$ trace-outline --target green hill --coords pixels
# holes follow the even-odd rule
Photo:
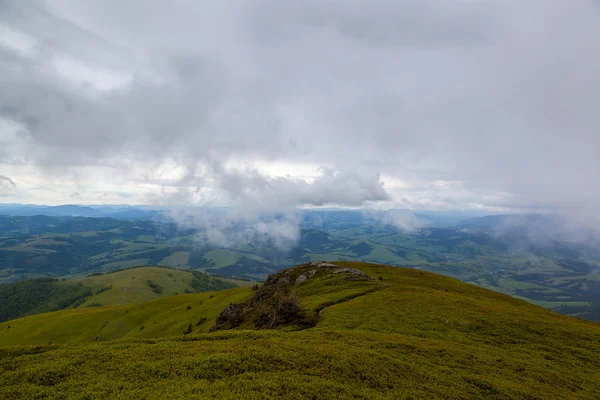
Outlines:
[[[218,292],[173,296],[140,304],[69,310],[37,315],[0,324],[0,397],[8,399],[27,398],[134,398],[257,398],[524,399],[600,398],[600,325],[559,314],[502,294],[428,272],[361,263],[335,262],[339,266],[308,264],[274,274],[260,289],[238,288]]]
[[[139,267],[106,274],[95,274],[87,278],[65,281],[49,278],[35,279],[0,285],[0,322],[24,316],[70,308],[96,307],[98,306],[137,303],[178,294],[213,291],[236,287],[235,283],[211,277],[203,273],[186,271],[157,267]]]
[[[36,314],[64,309],[84,301],[89,296],[93,295],[91,288],[82,285],[70,284],[65,284],[53,278],[39,278],[0,285],[0,321],[5,321],[28,315]]]
[[[300,239],[290,246],[279,246],[266,235],[257,232],[241,242],[234,241],[225,247],[198,239],[206,233],[201,226],[185,228],[165,221],[124,220],[41,215],[27,216],[0,216],[0,284],[35,278],[56,278],[73,275],[82,276],[98,272],[104,273],[120,269],[143,265],[197,270],[225,277],[260,280],[279,269],[310,261],[329,260],[358,261],[410,267],[446,275],[520,298],[565,314],[600,321],[600,281],[597,272],[600,267],[600,246],[596,243],[573,243],[567,240],[540,240],[537,234],[529,235],[529,230],[551,235],[557,221],[548,216],[499,216],[463,221],[441,218],[442,226],[427,226],[409,233],[388,224],[385,219],[358,210],[344,211],[303,210],[299,226]],[[225,235],[248,228],[250,232],[254,228],[235,225]],[[519,229],[502,229],[508,223]],[[79,210],[83,215],[94,210]],[[431,216],[420,215],[429,221]]]
[[[72,281],[90,287],[97,294],[89,298],[80,306],[99,305],[109,305],[137,303],[155,299],[159,297],[173,296],[178,294],[215,291],[236,287],[233,283],[211,277],[203,273],[186,271],[157,267],[138,267],[101,275],[92,276],[80,280]],[[111,289],[103,291],[104,287]]]

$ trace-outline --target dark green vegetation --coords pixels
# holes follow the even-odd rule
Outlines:
[[[279,246],[273,238],[252,236],[245,240],[221,245],[200,240],[206,233],[201,226],[185,228],[173,223],[150,221],[134,221],[99,218],[35,216],[31,217],[0,217],[0,282],[10,282],[20,279],[46,277],[81,276],[140,265],[163,265],[175,268],[197,270],[227,277],[262,280],[276,270],[312,260],[357,260],[409,267],[440,273],[534,302],[545,307],[584,318],[597,319],[600,315],[600,247],[597,243],[573,242],[555,239],[540,239],[540,234],[526,229],[541,226],[540,218],[513,216],[480,218],[458,222],[448,217],[437,227],[423,228],[407,233],[384,221],[366,217],[359,211],[306,211],[300,221],[300,239],[283,247]],[[231,225],[222,233],[226,235],[246,229],[241,223]],[[538,231],[552,231],[555,226],[542,226]]]
[[[33,398],[129,398],[263,398],[514,399],[597,399],[600,395],[600,325],[559,314],[508,296],[454,279],[417,270],[356,263],[336,262],[341,267],[308,265],[278,273],[257,291],[247,288],[170,297],[139,304],[70,310],[33,316],[0,324],[0,344],[10,347],[0,348],[0,397],[8,399]],[[306,327],[293,318],[271,329],[260,322],[260,302],[270,303],[280,296],[297,296],[299,310],[306,315],[317,315],[316,326]],[[244,309],[254,304],[234,328],[207,333],[230,304]],[[344,267],[362,271],[340,271]]]
[[[136,303],[161,297],[179,294],[213,291],[236,287],[233,283],[211,277],[201,272],[193,272],[153,267],[139,267],[107,274],[94,274],[86,278],[70,281],[61,281],[51,278],[44,278],[20,281],[12,283],[0,285],[0,322],[24,316],[71,308],[97,307],[103,305]]]
[[[80,284],[65,284],[52,278],[41,278],[39,279],[21,281],[9,284],[0,285],[0,321],[5,321],[19,317],[64,309],[83,302],[88,297],[93,295],[91,288]]]

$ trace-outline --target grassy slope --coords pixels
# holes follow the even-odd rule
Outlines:
[[[90,304],[111,305],[137,303],[155,299],[157,298],[182,294],[187,291],[196,292],[191,286],[193,276],[191,272],[157,267],[143,267],[141,268],[134,268],[100,276],[94,276],[71,282],[80,282],[85,286],[91,287],[94,293],[99,289],[108,286],[112,286],[112,289],[103,292],[89,298],[81,307],[85,307]],[[154,292],[148,284],[149,279],[163,287],[163,292],[160,294]]]
[[[232,278],[217,278],[224,281],[232,283],[240,287],[249,287],[253,286],[258,283],[256,281],[252,281],[240,279]]]
[[[6,284],[0,284],[0,321],[5,321],[18,318],[25,316],[64,309],[83,301],[89,296],[93,294],[91,288],[75,284],[66,284],[51,278],[27,280]]]
[[[199,291],[217,290],[221,288],[234,285],[243,286],[252,286],[253,282],[226,279],[218,280],[208,277],[200,284],[192,272],[158,267],[139,267],[109,274],[65,281],[38,280],[34,281],[23,281],[0,285],[0,320],[10,320],[21,316],[77,307],[84,308],[90,306],[132,304],[185,293],[195,293]],[[149,280],[163,288],[159,294],[148,285]],[[191,284],[196,279],[195,287]],[[218,281],[226,281],[225,285]]]
[[[195,332],[207,332],[220,312],[231,302],[241,301],[250,296],[252,291],[248,288],[239,288],[209,293],[201,293],[167,297],[139,304],[132,304],[93,308],[72,309],[32,316],[0,324],[0,345],[7,346],[29,344],[68,343],[89,343],[97,341],[112,340],[125,337],[153,338],[166,336],[181,335],[191,323]],[[203,317],[208,319],[202,324],[196,325]]]
[[[600,398],[600,325],[560,315],[517,299],[449,278],[420,271],[354,263],[339,263],[362,270],[384,281],[348,282],[336,277],[327,277],[297,286],[305,307],[314,309],[330,303],[320,314],[320,321],[315,328],[295,332],[238,330],[207,334],[203,333],[217,316],[218,308],[251,295],[247,287],[215,293],[213,300],[206,294],[186,295],[157,300],[136,306],[64,311],[11,321],[16,327],[7,330],[7,323],[0,324],[0,344],[5,346],[20,343],[48,343],[48,336],[42,336],[41,329],[53,334],[54,341],[77,342],[81,344],[6,348],[0,351],[0,398],[32,398],[36,396],[80,398],[84,392],[88,398],[282,398],[454,398],[529,399]],[[123,323],[126,337],[164,337],[157,339],[134,339],[94,343],[90,333],[100,328],[108,320],[104,329]],[[200,315],[210,319],[189,336],[179,332]]]

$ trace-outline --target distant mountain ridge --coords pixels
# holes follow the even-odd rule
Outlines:
[[[76,205],[44,206],[11,204],[0,204],[0,215],[23,216],[34,216],[39,215],[54,216],[87,217],[99,218],[103,217],[124,220],[143,220],[152,219],[160,215],[160,211],[153,209],[144,209],[133,206],[100,206],[96,207]]]

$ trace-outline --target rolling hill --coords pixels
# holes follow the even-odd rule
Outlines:
[[[243,240],[222,244],[202,240],[205,233],[201,224],[180,225],[165,220],[139,221],[63,216],[0,216],[0,284],[34,278],[79,277],[98,272],[106,272],[143,265],[165,266],[182,269],[191,269],[231,278],[263,280],[272,272],[301,263],[321,259],[371,262],[410,267],[443,274],[511,295],[569,315],[600,321],[600,280],[597,273],[600,267],[600,245],[595,241],[567,240],[556,219],[538,215],[491,216],[456,222],[457,216],[445,216],[437,227],[424,227],[406,232],[380,218],[366,216],[360,211],[321,211],[309,210],[302,213],[298,240],[283,247],[276,245],[272,237],[251,230],[241,222],[229,226],[221,233],[235,235],[237,231],[255,232]]]
[[[197,271],[184,271],[167,268],[153,267],[138,267],[105,274],[97,273],[85,278],[66,281],[47,278],[21,281],[0,285],[0,322],[23,316],[70,308],[96,307],[106,305],[131,304],[179,294],[215,291],[238,286],[231,281],[214,278]]]
[[[8,399],[27,398],[166,398],[268,398],[511,399],[595,399],[600,397],[600,324],[560,315],[536,305],[444,276],[416,270],[353,262],[336,262],[332,264],[310,263],[275,273],[257,290],[245,287],[210,293],[178,295],[138,304],[67,310],[32,316],[0,324],[0,397]]]

